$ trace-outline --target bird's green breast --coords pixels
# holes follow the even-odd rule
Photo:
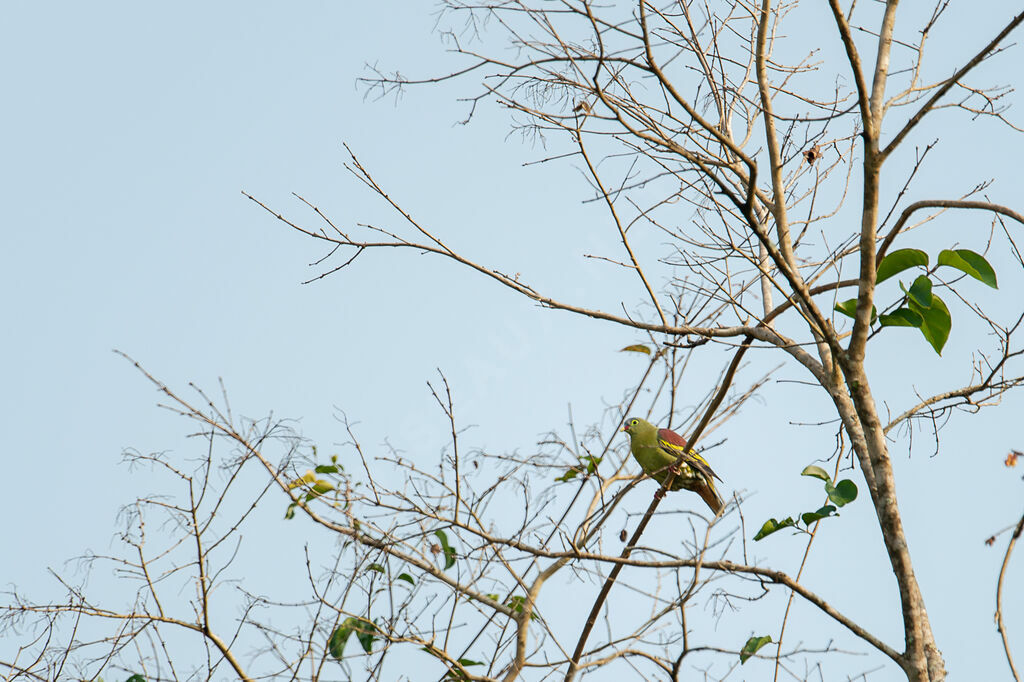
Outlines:
[[[668,468],[677,458],[669,454],[659,445],[634,444],[631,449],[633,455],[644,471],[658,482],[663,483],[669,472]],[[686,464],[682,463],[670,489],[675,490],[693,485],[698,482],[699,474]]]

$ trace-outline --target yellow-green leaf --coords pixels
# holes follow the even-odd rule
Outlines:
[[[826,482],[831,482],[831,476],[822,468],[815,465],[807,465],[801,473],[802,476],[809,476],[817,478]]]
[[[739,653],[741,664],[745,663],[752,656],[762,647],[772,642],[772,638],[767,635],[758,637],[754,636],[749,638]]]
[[[311,487],[310,492],[306,493],[305,500],[308,502],[334,489],[334,486],[330,483],[321,479],[317,479]]]
[[[300,486],[311,483],[316,479],[315,475],[312,470],[308,470],[304,475],[289,482],[288,485],[289,490]]]
[[[788,517],[782,521],[772,518],[765,522],[753,538],[756,542],[767,536],[785,528],[795,526],[796,523],[792,517]]]
[[[627,346],[621,349],[620,352],[638,352],[650,355],[652,351],[646,345],[640,344],[635,344]]]

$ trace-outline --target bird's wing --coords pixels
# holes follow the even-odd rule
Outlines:
[[[702,456],[689,448],[686,440],[671,430],[663,428],[658,430],[658,440],[663,449],[674,457],[682,456],[682,461],[698,471],[710,481],[714,478],[721,480]]]
[[[666,428],[660,428],[657,433],[659,441],[678,449],[686,450],[688,445],[686,440],[675,432]]]

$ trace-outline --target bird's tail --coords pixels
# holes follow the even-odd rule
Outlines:
[[[714,513],[717,517],[722,511],[724,507],[724,502],[713,485],[709,482],[705,481],[704,485],[700,485],[696,491]]]

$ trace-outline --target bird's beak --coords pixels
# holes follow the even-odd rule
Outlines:
[[[620,430],[622,432],[627,432],[628,428],[626,425],[623,425]]]

